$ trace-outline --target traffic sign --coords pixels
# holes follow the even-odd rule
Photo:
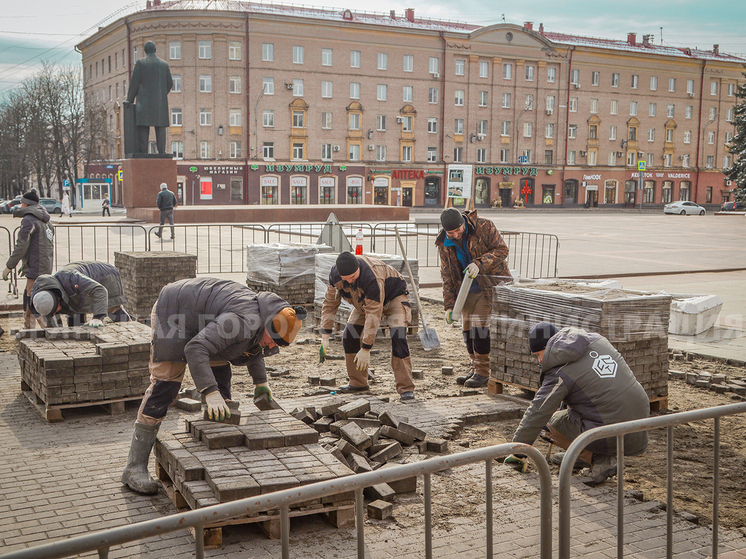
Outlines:
[[[117,176],[120,181],[123,180],[123,170],[121,169],[119,169],[117,173]]]
[[[646,162],[644,161],[638,161],[638,170],[641,171],[645,171],[646,169]]]
[[[68,179],[63,179],[63,188],[69,188],[70,186],[70,180]]]

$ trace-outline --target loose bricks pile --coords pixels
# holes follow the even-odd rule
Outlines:
[[[731,378],[724,374],[712,373],[705,371],[700,371],[686,372],[671,370],[668,376],[673,379],[686,381],[686,383],[697,387],[710,390],[721,394],[730,392],[742,396],[746,396],[746,382],[743,377],[739,378]]]
[[[197,256],[180,252],[164,251],[144,251],[142,252],[115,252],[115,259],[114,264],[120,273],[124,294],[127,300],[126,308],[129,314],[138,320],[146,321],[150,318],[151,310],[162,288],[168,284],[183,279],[196,277],[197,261]]]
[[[247,274],[246,285],[258,293],[266,291],[273,292],[291,304],[296,305],[312,304],[314,300],[314,284],[315,280],[314,267],[316,254],[332,252],[332,248],[326,245],[271,243],[273,244],[247,245],[246,250]]]
[[[553,291],[512,286],[497,286],[494,291],[491,321],[491,356],[492,388],[500,393],[502,384],[513,385],[535,391],[539,386],[538,363],[528,347],[527,332],[531,325],[541,321],[550,321],[560,328],[568,326],[580,327],[590,332],[596,332],[607,338],[622,355],[651,400],[660,404],[664,410],[668,393],[668,331],[671,297],[667,295],[651,295],[629,294],[619,290],[589,290],[585,293]]]
[[[47,419],[51,421],[62,419],[58,410],[87,403],[96,404],[141,398],[149,384],[149,372],[148,367],[151,336],[151,328],[135,321],[124,323],[114,323],[97,330],[86,327],[60,328],[21,331],[22,338],[19,343],[18,356],[21,370],[22,386],[23,390],[31,390],[36,398],[45,404]]]

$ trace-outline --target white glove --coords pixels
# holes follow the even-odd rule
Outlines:
[[[447,324],[451,324],[454,322],[452,312],[452,310],[446,310],[445,313],[445,320]]]
[[[208,417],[217,421],[223,421],[223,419],[231,415],[230,411],[225,401],[218,390],[217,390],[205,395],[205,399],[207,404]]]
[[[479,273],[479,268],[476,262],[471,262],[466,268],[463,272],[471,278],[476,278]]]
[[[363,371],[367,370],[369,366],[370,362],[370,349],[362,349],[355,355],[354,361],[358,370]]]
[[[86,326],[94,328],[103,327],[104,324],[103,324],[102,320],[95,318],[93,318],[88,322],[84,325]]]
[[[2,274],[2,279],[4,280],[8,280],[9,275],[11,274],[12,270],[6,267],[5,268]]]
[[[103,320],[103,323],[106,324],[110,324],[114,323],[114,321],[110,316],[106,316]]]

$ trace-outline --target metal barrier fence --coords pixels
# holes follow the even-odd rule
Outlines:
[[[713,490],[712,559],[717,559],[718,555],[719,457],[720,417],[746,412],[746,403],[740,403],[715,407],[632,421],[591,429],[575,439],[568,449],[562,462],[559,475],[559,559],[570,559],[570,511],[570,487],[572,476],[572,468],[580,454],[589,443],[602,438],[617,437],[617,558],[624,558],[624,481],[623,477],[624,465],[624,434],[667,427],[667,498],[666,507],[667,517],[666,558],[673,557],[673,426],[688,422],[714,418],[713,454]]]
[[[431,459],[418,462],[341,478],[227,503],[89,534],[2,555],[2,559],[51,559],[68,557],[97,550],[100,558],[107,558],[110,547],[145,538],[194,527],[197,559],[204,559],[204,525],[262,511],[280,509],[282,558],[290,559],[289,540],[290,526],[289,507],[293,504],[353,490],[355,494],[355,509],[358,559],[364,559],[365,555],[363,488],[377,484],[390,482],[414,476],[423,475],[425,535],[425,558],[431,559],[433,551],[432,526],[431,473],[479,462],[485,462],[486,520],[486,555],[488,559],[494,556],[493,546],[492,465],[494,459],[516,453],[526,454],[538,470],[540,482],[540,558],[550,559],[552,551],[552,513],[551,509],[552,487],[550,470],[542,453],[531,446],[519,443],[506,443],[499,445]]]

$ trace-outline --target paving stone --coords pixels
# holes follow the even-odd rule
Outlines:
[[[347,419],[362,416],[370,410],[370,401],[361,398],[340,407],[337,411],[342,419]]]
[[[389,502],[382,500],[377,500],[372,502],[367,505],[367,511],[369,518],[372,518],[382,520],[391,517],[393,513],[393,505]]]
[[[386,437],[397,440],[402,443],[407,445],[411,445],[415,440],[414,435],[393,428],[388,426],[382,426],[381,431],[381,436]]]
[[[341,436],[350,442],[360,450],[364,450],[372,445],[372,442],[369,436],[354,422],[351,422],[341,427],[340,432]]]

